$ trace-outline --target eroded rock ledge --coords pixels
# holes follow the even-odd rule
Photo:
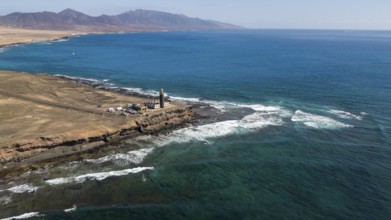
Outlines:
[[[134,122],[125,127],[121,128],[114,132],[102,133],[101,135],[75,139],[71,139],[60,135],[55,137],[42,137],[23,143],[19,143],[8,146],[3,146],[0,150],[0,160],[2,164],[10,163],[31,162],[37,162],[45,160],[52,160],[56,158],[63,157],[77,153],[88,151],[125,138],[129,138],[144,134],[157,134],[160,132],[170,130],[188,125],[195,118],[191,107],[184,107],[170,110],[150,115],[151,114],[145,114],[137,118],[128,118]]]
[[[41,163],[58,162],[64,160],[69,160],[85,153],[93,153],[99,150],[103,150],[103,146],[117,146],[121,139],[134,137],[138,135],[149,134],[155,134],[185,126],[194,120],[196,111],[193,107],[180,103],[171,102],[169,106],[163,109],[144,110],[131,114],[123,114],[119,111],[112,113],[106,112],[107,109],[127,106],[131,103],[145,103],[151,97],[134,96],[123,91],[111,90],[101,86],[77,79],[71,79],[43,74],[36,74],[8,71],[0,71],[0,171],[9,169],[11,167],[23,167]]]

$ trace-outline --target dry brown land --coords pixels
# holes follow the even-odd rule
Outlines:
[[[4,46],[22,43],[29,43],[41,41],[47,41],[59,39],[66,37],[83,34],[90,33],[87,31],[81,31],[77,30],[73,31],[47,30],[22,29],[20,28],[8,27],[0,26],[0,46]]]
[[[77,82],[53,76],[6,71],[0,71],[0,160],[7,161],[24,155],[28,157],[48,150],[48,146],[80,140],[89,140],[95,137],[99,137],[126,129],[133,129],[140,124],[166,126],[168,121],[175,121],[178,114],[159,116],[161,121],[152,121],[150,117],[185,107],[175,103],[168,108],[146,112],[141,115],[125,117],[118,114],[104,112],[108,107],[123,107],[130,103],[140,103],[146,100],[141,98],[128,96],[104,90],[95,89]]]

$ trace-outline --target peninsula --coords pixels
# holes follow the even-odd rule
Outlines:
[[[148,103],[149,99],[140,97],[135,97],[110,91],[106,89],[97,89],[79,82],[60,77],[43,74],[34,74],[6,71],[0,71],[0,162],[6,165],[10,164],[48,160],[90,150],[122,138],[131,137],[142,134],[152,134],[165,130],[185,125],[193,119],[193,113],[189,106],[177,103],[172,103],[164,108],[150,109],[143,109],[136,112],[129,110],[130,114],[123,111],[109,112],[108,109],[115,108],[119,110],[134,103]]]
[[[132,103],[144,103],[154,109],[159,103],[154,101],[91,87],[69,79],[41,74],[33,74],[0,70],[0,162],[4,164],[48,160],[89,150],[111,142],[113,140],[145,133],[155,133],[162,130],[169,129],[184,125],[192,120],[193,113],[190,107],[182,104],[174,103],[163,109],[143,110],[136,114],[114,112],[114,108],[121,108]],[[200,30],[214,30],[237,29],[241,27],[215,21],[188,17],[184,15],[148,10],[138,10],[130,11],[117,15],[90,16],[71,9],[66,9],[57,13],[51,12],[21,13],[17,12],[6,15],[0,17],[0,51],[5,47],[21,44],[62,39],[77,35],[98,33],[140,32]]]

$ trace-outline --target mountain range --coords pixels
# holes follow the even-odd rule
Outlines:
[[[235,29],[239,29],[240,27],[233,25],[210,20],[205,20],[197,18],[193,18],[183,15],[157,11],[147,10],[138,10],[130,11],[117,15],[110,15],[90,16],[72,9],[66,9],[58,13],[50,12],[24,13],[16,12],[4,16],[0,16],[0,26],[7,26],[32,29],[57,30],[72,30],[105,31],[135,31],[190,30],[212,30]]]

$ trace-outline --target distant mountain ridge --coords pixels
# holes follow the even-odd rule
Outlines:
[[[72,9],[66,9],[58,13],[50,12],[24,13],[16,12],[4,16],[0,16],[0,26],[8,26],[24,28],[60,30],[83,30],[87,29],[93,31],[142,31],[165,30],[210,30],[233,29],[239,29],[240,27],[233,25],[210,20],[205,20],[197,18],[192,18],[184,15],[174,14],[165,12],[137,9],[139,10],[130,11],[117,15],[109,16],[111,15],[90,16]]]

